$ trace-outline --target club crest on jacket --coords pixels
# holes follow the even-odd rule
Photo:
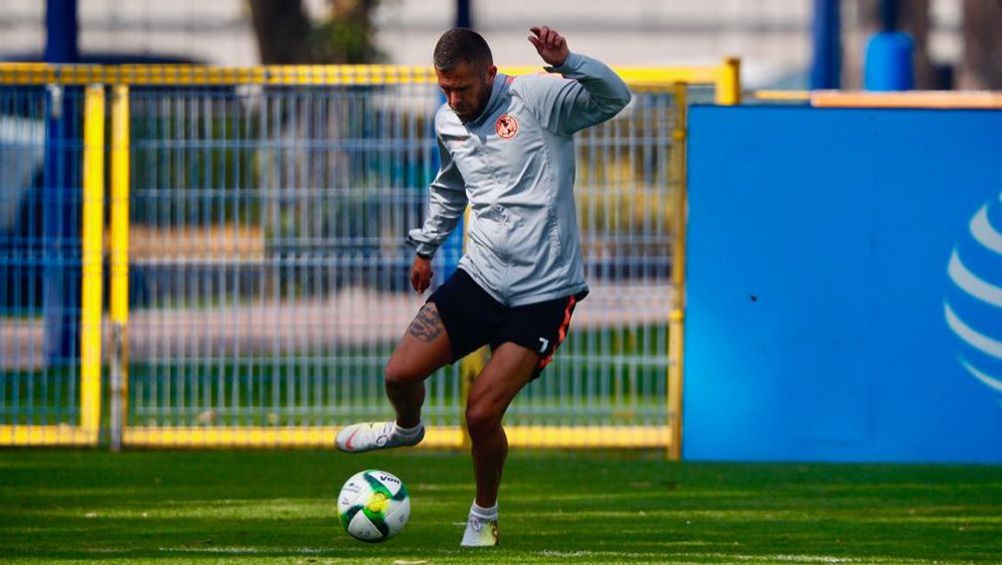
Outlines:
[[[518,131],[519,125],[517,119],[513,116],[509,114],[503,114],[496,120],[496,133],[503,139],[510,139],[514,137]]]

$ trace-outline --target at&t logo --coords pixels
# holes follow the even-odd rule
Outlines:
[[[958,240],[949,259],[947,270],[952,285],[943,304],[946,323],[957,339],[958,361],[969,374],[988,387],[1002,395],[1002,193],[998,193],[974,214],[963,237]]]

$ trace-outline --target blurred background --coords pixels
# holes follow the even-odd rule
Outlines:
[[[537,57],[525,40],[528,26],[541,23],[556,27],[571,39],[573,48],[618,65],[679,65],[712,64],[729,54],[743,57],[743,84],[750,89],[861,87],[863,53],[873,33],[885,28],[907,32],[913,40],[914,84],[917,88],[999,88],[1002,84],[1002,33],[1002,4],[989,0],[707,0],[699,2],[644,0],[597,1],[368,0],[136,0],[124,3],[113,0],[76,0],[79,23],[79,56],[86,61],[194,62],[230,66],[288,63],[382,63],[427,65],[438,34],[459,21],[477,28],[488,38],[498,62],[511,65],[536,65]],[[31,0],[0,0],[0,28],[4,36],[0,57],[10,60],[42,59],[46,46],[46,2]],[[812,63],[836,69],[811,82]],[[59,0],[48,4],[65,6],[75,3]]]

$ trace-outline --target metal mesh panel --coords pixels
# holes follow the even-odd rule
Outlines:
[[[134,89],[131,98],[132,174],[130,263],[130,426],[318,426],[388,416],[381,371],[394,345],[422,301],[406,288],[412,253],[403,247],[403,234],[422,220],[427,184],[438,168],[429,121],[438,97],[429,85],[381,87],[250,87]],[[426,417],[431,424],[459,424],[457,371],[450,367],[429,380]],[[453,244],[438,259],[438,273],[458,260],[459,245]]]
[[[674,122],[673,97],[668,93],[637,92],[629,109],[615,119],[579,133],[576,138],[577,168],[575,192],[578,208],[583,257],[590,294],[576,309],[569,336],[542,377],[534,382],[514,402],[507,421],[539,425],[666,425],[668,316],[674,305],[671,278],[671,253],[674,229],[670,221],[675,187],[671,185],[670,160]]]
[[[423,300],[407,287],[413,251],[403,246],[404,234],[423,220],[428,183],[438,168],[431,119],[438,101],[437,89],[426,84],[378,87],[134,88],[131,97],[130,367],[129,426],[138,427],[183,426],[322,426],[390,416],[392,412],[383,392],[382,366]],[[593,292],[577,309],[570,336],[542,377],[530,385],[511,408],[508,423],[540,425],[666,425],[667,314],[672,307],[669,157],[672,135],[672,95],[643,91],[623,116],[578,135],[577,193],[586,271]],[[460,425],[462,406],[457,364],[430,378],[424,416],[429,425]],[[437,285],[454,267],[461,250],[457,234],[436,257]]]
[[[82,178],[81,169],[83,109],[83,91],[80,87],[48,88],[40,86],[0,86],[0,426],[77,425],[80,416],[79,379],[79,352]]]
[[[383,392],[382,367],[423,299],[409,289],[408,274],[414,251],[402,245],[406,232],[424,221],[428,184],[439,166],[431,119],[441,98],[429,69],[400,67],[276,67],[245,69],[159,66],[118,67],[7,65],[0,89],[0,393],[0,444],[93,444],[105,428],[112,445],[329,445],[336,428],[349,422],[388,417],[392,412]],[[687,103],[715,98],[733,102],[738,88],[736,62],[713,68],[631,69],[623,71],[634,86],[633,103],[614,119],[577,135],[577,206],[590,296],[578,306],[569,337],[543,375],[516,398],[506,420],[513,443],[542,446],[665,446],[677,458],[684,276],[676,267],[684,262],[684,114]],[[479,362],[444,368],[428,381],[424,418],[432,427],[425,444],[459,446],[465,389]],[[462,252],[462,233],[456,232],[435,258],[436,286],[452,273]],[[102,332],[102,290],[111,298]],[[111,400],[107,420],[102,422],[102,398]]]

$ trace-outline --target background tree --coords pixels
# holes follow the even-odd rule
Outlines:
[[[262,64],[306,64],[339,63],[343,64],[376,62],[384,57],[375,46],[372,14],[379,0],[328,0],[328,12],[325,18],[318,22],[311,22],[301,0],[250,0],[253,24],[257,38]]]
[[[250,0],[250,5],[253,25],[257,39],[262,64],[291,64],[312,62],[308,40],[311,28],[311,24],[302,5],[302,0]]]

